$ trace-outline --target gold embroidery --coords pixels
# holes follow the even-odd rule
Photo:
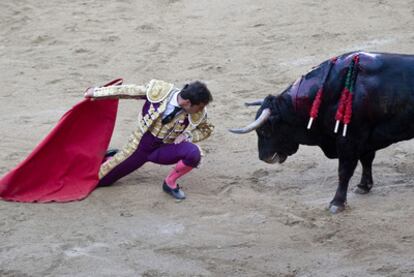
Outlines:
[[[214,127],[206,118],[197,126],[193,126],[189,125],[186,130],[185,132],[191,132],[192,138],[192,142],[198,142],[207,138],[211,135],[214,129]]]
[[[99,173],[99,179],[101,179],[105,176],[113,169],[128,158],[128,157],[132,155],[137,148],[141,139],[142,135],[142,133],[138,130],[137,130],[132,133],[128,143],[124,146],[122,150],[117,153],[110,159],[103,164],[101,165]]]
[[[161,102],[162,101],[167,98],[167,97],[173,88],[174,86],[173,84],[165,82],[166,81],[156,80],[151,80],[147,87],[147,98],[150,102],[155,103]]]
[[[119,96],[145,96],[146,91],[146,87],[137,85],[121,85],[119,86],[111,86],[107,87],[95,88],[93,95],[93,96],[98,98],[98,97]]]
[[[196,126],[202,122],[202,121],[205,117],[207,113],[207,110],[204,106],[204,109],[199,112],[194,114],[190,114],[189,117],[189,121],[191,124]]]

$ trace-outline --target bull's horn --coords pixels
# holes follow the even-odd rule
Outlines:
[[[269,118],[271,114],[271,110],[269,108],[265,108],[267,109],[264,109],[259,117],[253,122],[247,126],[243,128],[235,128],[229,129],[229,131],[238,134],[242,134],[250,132],[258,128],[265,123],[268,118]]]
[[[258,100],[250,102],[247,102],[246,101],[245,106],[258,106],[262,105],[262,104],[264,100],[262,99],[260,100]]]

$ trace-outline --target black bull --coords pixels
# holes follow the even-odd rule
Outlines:
[[[345,206],[349,181],[353,174],[358,162],[362,164],[362,178],[355,191],[361,193],[368,193],[373,186],[372,165],[376,151],[397,142],[414,138],[414,55],[405,55],[399,54],[354,52],[338,56],[335,63],[330,60],[324,62],[299,79],[278,96],[270,95],[260,102],[261,106],[257,113],[256,121],[244,128],[229,130],[235,133],[246,133],[256,129],[258,137],[259,158],[267,163],[283,162],[298,150],[300,144],[319,146],[327,157],[339,159],[339,184],[335,195],[330,204],[330,209],[333,213],[343,210]],[[353,87],[352,109],[351,120],[348,124],[346,134],[343,134],[343,123],[338,132],[334,131],[337,111],[344,88],[347,84],[347,77],[351,63],[356,55],[360,58],[354,68],[356,73],[352,83]],[[317,116],[309,130],[307,127],[310,111],[318,90],[322,87],[323,91]]]

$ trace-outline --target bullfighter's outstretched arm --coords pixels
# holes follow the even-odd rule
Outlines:
[[[85,97],[90,98],[104,99],[107,98],[127,98],[142,99],[146,99],[153,103],[159,102],[165,99],[169,94],[174,87],[174,85],[170,83],[159,80],[153,79],[146,85],[136,85],[132,84],[128,85],[122,85],[102,87],[93,87],[88,89],[85,93]]]
[[[146,99],[146,95],[148,86],[140,85],[135,85],[123,85],[103,87],[89,88],[85,94],[85,96],[95,98],[127,98],[142,99]]]

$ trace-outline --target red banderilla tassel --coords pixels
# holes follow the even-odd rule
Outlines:
[[[310,129],[315,118],[317,118],[319,110],[320,104],[321,106],[323,91],[323,87],[332,68],[335,63],[336,63],[337,57],[334,57],[330,59],[330,63],[329,68],[323,79],[321,86],[317,92],[311,108],[309,121],[307,127],[307,129]]]
[[[334,133],[337,133],[338,131],[339,125],[340,123],[343,119],[345,110],[345,106],[348,96],[350,93],[348,89],[348,88],[345,87],[342,92],[335,118],[336,119],[335,130],[334,128]]]
[[[347,128],[347,127],[351,120],[352,112],[352,104],[353,94],[351,91],[348,95],[346,102],[345,112],[344,117],[344,121],[343,136],[346,136]]]
[[[307,129],[310,129],[313,121],[318,115],[319,108],[321,103],[323,91],[323,90],[322,86],[317,92],[315,99],[314,99],[310,113],[310,118],[308,124]]]
[[[356,79],[357,67],[357,65],[359,61],[359,55],[357,55],[353,58],[354,64],[354,66],[351,79],[350,89],[349,94],[346,100],[345,112],[343,121],[344,123],[343,136],[346,136],[347,128],[347,127],[351,120],[352,114],[352,108],[353,92]]]

